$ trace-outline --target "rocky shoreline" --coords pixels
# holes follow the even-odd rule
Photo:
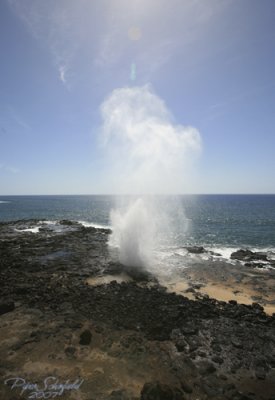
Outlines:
[[[33,398],[53,398],[54,384],[50,389],[41,383],[48,377],[53,377],[60,382],[75,382],[56,394],[57,398],[90,400],[121,399],[165,400],[182,399],[237,399],[275,399],[275,314],[267,315],[262,305],[257,302],[250,304],[240,304],[234,299],[228,302],[215,300],[202,291],[208,277],[213,275],[213,282],[220,263],[210,263],[202,269],[195,265],[184,270],[183,275],[190,286],[183,295],[170,292],[152,275],[144,271],[124,267],[118,263],[116,252],[110,253],[107,246],[108,230],[84,227],[77,223],[65,220],[55,224],[35,220],[0,223],[0,271],[1,287],[0,310],[0,356],[0,398],[11,400]],[[254,284],[259,286],[260,279],[266,302],[274,280],[274,270],[266,274],[264,283],[256,265],[266,261],[266,254],[251,253],[243,250],[231,257],[251,265],[223,265],[223,274],[243,281],[252,275]],[[13,382],[6,380],[19,377],[32,384],[22,392],[22,387],[12,387]],[[107,284],[89,285],[88,280],[107,276],[115,277]],[[129,278],[119,282],[118,276],[123,275]],[[194,298],[186,298],[189,293]],[[192,251],[203,251],[199,248]]]

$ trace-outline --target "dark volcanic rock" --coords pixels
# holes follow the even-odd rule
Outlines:
[[[182,352],[188,347],[188,343],[182,338],[178,338],[180,339],[177,339],[175,344],[178,352]]]
[[[182,390],[186,393],[190,393],[189,394],[193,392],[193,390],[191,386],[186,382],[185,381],[181,381],[181,386]]]
[[[255,374],[256,378],[260,380],[265,380],[266,376],[266,374],[264,370],[262,369],[256,369]]]
[[[232,253],[230,258],[242,261],[260,261],[258,260],[264,261],[268,261],[267,256],[266,254],[259,252],[253,252],[249,250],[245,250],[241,249],[237,251]]]
[[[223,359],[222,358],[218,356],[214,356],[213,358],[212,356],[212,361],[218,364],[222,364],[223,363]]]
[[[198,301],[190,300],[183,296],[168,292],[149,273],[125,267],[119,263],[117,254],[108,252],[108,231],[67,224],[55,231],[48,228],[34,235],[15,230],[38,225],[37,221],[0,224],[0,283],[1,287],[0,314],[14,310],[14,304],[20,304],[18,313],[30,310],[38,316],[27,335],[13,344],[11,350],[17,352],[22,348],[27,356],[32,343],[64,334],[64,346],[61,350],[69,363],[77,358],[80,364],[82,355],[94,350],[78,346],[99,345],[115,361],[126,355],[133,360],[132,369],[147,364],[144,370],[157,360],[160,371],[152,371],[150,378],[146,375],[141,382],[153,381],[144,385],[140,399],[193,399],[240,399],[239,393],[247,373],[260,385],[266,386],[275,379],[275,316],[267,316],[260,304],[241,305],[234,300],[228,303],[200,296]],[[131,277],[130,282],[104,284],[99,286],[92,286],[86,278],[97,278],[106,275],[126,274]],[[124,392],[123,387],[118,385],[110,389],[104,398],[134,398],[131,394]],[[263,295],[268,304],[273,304],[268,289]],[[193,249],[194,254],[205,253],[204,249],[200,247]],[[261,278],[265,271],[249,271],[250,275],[257,274]],[[230,391],[224,387],[232,382],[237,386]],[[191,291],[200,286],[190,279]],[[238,257],[252,257],[244,249]],[[270,290],[275,273],[270,271]],[[275,391],[271,385],[269,398],[274,397]],[[244,260],[253,264],[256,258],[265,256],[257,254],[252,261]],[[52,350],[52,359],[57,356],[58,350]],[[3,317],[3,330],[9,329]],[[52,328],[52,322],[58,320],[58,326]],[[40,326],[43,321],[47,324],[47,329]],[[117,345],[115,337],[116,333],[120,337]],[[207,268],[212,268],[212,262],[208,261]],[[264,288],[260,280],[254,282]],[[161,378],[161,383],[154,381]],[[7,366],[9,361],[4,359]]]
[[[126,390],[122,389],[124,390],[118,390],[112,391],[112,392],[108,398],[110,400],[132,400],[132,398],[128,395]]]
[[[149,272],[142,268],[129,267],[123,266],[123,271],[127,273],[132,279],[138,282],[141,281],[146,281],[144,282],[152,281],[152,280],[156,281],[156,280]]]
[[[259,268],[261,269],[266,267],[266,265],[261,263],[249,262],[245,263],[245,266],[248,267]]]
[[[10,301],[9,302],[1,303],[0,304],[0,315],[13,311],[15,309],[15,305],[14,302]]]
[[[86,329],[88,330],[84,330],[80,335],[80,339],[79,344],[82,345],[89,345],[91,341],[92,337],[92,335],[90,331],[90,330]]]
[[[32,285],[30,284],[20,284],[16,286],[14,290],[16,294],[25,294],[29,293],[32,289]]]
[[[219,253],[214,252],[209,250],[206,250],[204,247],[200,246],[193,246],[189,247],[185,247],[185,248],[189,253],[194,254],[201,254],[208,253],[208,254],[213,256],[217,256],[221,257],[222,255]]]
[[[198,363],[200,373],[202,374],[200,375],[207,375],[212,373],[216,371],[216,367],[210,362],[206,360],[203,360]]]
[[[199,246],[194,246],[190,247],[186,247],[186,251],[187,249],[189,253],[196,254],[202,254],[207,252],[207,250],[203,248],[205,247]]]
[[[69,220],[61,220],[58,222],[62,225],[65,225],[69,226],[80,225],[78,224],[80,223]]]
[[[72,346],[69,346],[65,348],[65,352],[66,354],[69,358],[74,357],[76,352],[76,348]]]
[[[198,328],[196,326],[186,325],[188,326],[183,326],[181,330],[184,335],[194,335],[198,333]]]
[[[165,384],[164,384],[157,382],[153,382],[151,383],[145,383],[142,389],[140,399],[143,400],[183,400],[184,398],[182,392],[177,388],[171,387]]]

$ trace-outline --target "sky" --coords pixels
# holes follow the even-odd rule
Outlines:
[[[177,173],[171,168],[171,176],[183,178],[178,185],[178,193],[275,193],[275,0],[119,0],[1,0],[0,8],[0,195],[51,194],[94,194],[115,192],[118,159],[121,169],[128,170],[125,140],[130,138],[139,150],[140,131],[133,140],[132,127],[113,149],[118,157],[110,156],[110,142],[106,149],[106,130],[123,129],[124,123],[142,123],[142,142],[146,148],[147,127],[153,122],[152,134],[161,137],[161,148],[166,149],[164,135],[193,132],[197,139],[195,145],[184,147],[184,157],[192,159],[192,163],[176,163]],[[124,112],[126,103],[130,116],[114,123],[115,112]],[[127,106],[133,94],[141,99],[136,109]],[[138,119],[146,108],[145,124]],[[110,106],[116,94],[121,103]],[[166,153],[160,153],[157,163],[166,158]],[[143,162],[139,157],[131,166]],[[161,125],[163,136],[156,130]],[[174,150],[170,145],[169,158]],[[135,148],[131,147],[131,153],[136,155]]]

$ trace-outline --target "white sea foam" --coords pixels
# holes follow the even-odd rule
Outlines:
[[[38,227],[34,227],[23,229],[15,229],[15,231],[20,232],[26,232],[39,233],[39,231],[41,227],[42,226],[36,226]]]
[[[173,254],[174,254],[184,257],[188,255],[188,250],[184,248],[176,248],[173,250]]]
[[[44,221],[40,221],[38,222],[48,226],[56,231],[57,230],[67,230],[69,227],[71,230],[71,227],[66,225],[60,224],[60,221],[56,220],[48,220]],[[111,229],[113,228],[109,225],[100,224],[92,222],[80,220],[77,220],[79,221],[75,221],[85,227],[93,227],[99,229]]]
[[[0,204],[3,204],[10,203],[10,201],[4,201],[0,200]]]
[[[45,221],[43,220],[38,222],[43,224],[50,225],[57,225],[58,223],[58,221],[54,220],[45,220]]]
[[[66,230],[68,230],[68,229],[65,225],[61,225],[58,220],[47,220],[43,221],[43,220],[38,222],[43,225],[40,227],[45,227],[46,224],[47,228],[57,233],[61,233]]]
[[[28,228],[20,229],[16,229],[15,227],[15,231],[20,232],[26,232],[39,233],[40,229],[46,228],[56,233],[61,233],[70,230],[75,230],[76,228],[75,226],[67,225],[60,224],[60,221],[56,220],[43,220],[39,221],[37,226],[31,226]],[[86,221],[76,221],[80,224],[85,227],[93,227],[99,229],[112,229],[111,225],[106,225],[94,223]]]
[[[223,259],[230,260],[230,257],[233,252],[235,252],[241,248],[239,247],[208,247],[210,248],[205,248],[209,251],[211,251],[218,254],[221,254],[221,256]],[[215,254],[214,257],[216,257]],[[220,257],[219,255],[218,257]]]
[[[111,231],[112,227],[113,226],[108,225],[105,225],[91,222],[85,221],[78,221],[82,226],[87,227],[92,227],[98,229],[110,229]]]

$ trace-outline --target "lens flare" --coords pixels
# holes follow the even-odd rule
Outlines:
[[[142,35],[140,28],[135,26],[133,26],[129,28],[128,33],[128,38],[133,41],[137,41],[141,39]]]
[[[130,79],[133,81],[137,80],[136,79],[136,64],[134,63],[132,63],[131,66]]]

